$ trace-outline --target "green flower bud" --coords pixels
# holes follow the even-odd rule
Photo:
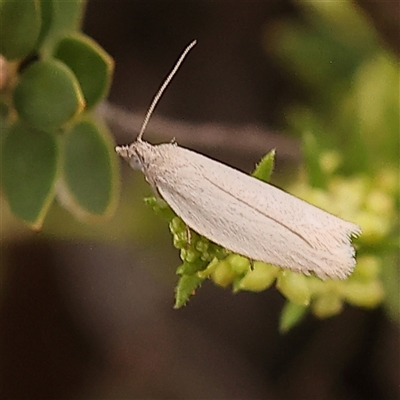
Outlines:
[[[255,292],[259,292],[264,290],[271,286],[275,280],[279,272],[279,268],[275,266],[261,262],[254,262],[253,269],[248,272],[239,282],[238,289],[242,290],[246,290]]]
[[[225,287],[232,283],[235,278],[235,274],[232,270],[229,263],[225,260],[220,260],[215,270],[211,275],[211,277],[215,284],[216,284],[222,287]]]
[[[200,237],[200,239],[196,242],[195,246],[196,250],[197,250],[201,253],[203,253],[207,252],[208,249],[210,244],[208,240],[209,239],[203,238],[205,237]]]
[[[311,296],[311,291],[308,284],[307,279],[304,275],[296,273],[289,271],[281,271],[278,277],[277,283],[277,287],[286,298],[290,301],[297,304],[306,306],[309,305]]]
[[[378,306],[382,301],[384,297],[384,291],[381,282],[377,281],[372,281],[363,283],[355,281],[347,281],[342,290],[344,296],[348,303],[355,306],[359,306],[368,308],[372,308]]]
[[[343,306],[343,302],[339,295],[335,293],[327,293],[322,295],[316,298],[312,303],[312,310],[313,314],[320,318],[327,318],[339,314],[342,310]]]
[[[200,253],[194,249],[192,248],[183,248],[182,250],[181,248],[180,256],[182,260],[188,262],[188,263],[192,263],[198,260],[200,255]]]
[[[173,243],[176,248],[181,249],[188,246],[187,234],[186,230],[184,231],[180,231],[173,235]]]
[[[169,225],[170,231],[174,234],[176,234],[186,230],[186,226],[184,222],[178,217],[174,217],[170,223]]]
[[[247,258],[237,254],[230,254],[226,259],[229,263],[233,271],[237,274],[242,274],[248,271],[250,267],[250,260]]]
[[[214,258],[212,254],[206,251],[202,253],[201,253],[200,257],[202,261],[209,262]]]
[[[209,249],[210,253],[214,255],[213,256],[220,260],[224,259],[226,258],[228,253],[226,249],[223,248],[218,245],[211,243]]]

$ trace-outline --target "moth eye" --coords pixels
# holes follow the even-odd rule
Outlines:
[[[143,164],[141,160],[140,159],[137,154],[132,154],[130,158],[129,163],[132,169],[139,170],[143,171]]]

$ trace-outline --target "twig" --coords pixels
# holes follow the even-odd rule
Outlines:
[[[241,126],[225,125],[218,123],[211,123],[195,124],[174,120],[164,117],[153,115],[145,136],[149,138],[159,138],[166,143],[174,139],[181,145],[193,148],[199,147],[212,149],[219,148],[241,155],[245,154],[260,157],[272,148],[276,148],[278,156],[294,161],[300,161],[300,146],[299,141],[270,130],[263,129],[253,124],[249,124]],[[143,115],[131,112],[105,101],[98,108],[98,114],[104,118],[119,140],[129,143],[134,140],[143,121]]]

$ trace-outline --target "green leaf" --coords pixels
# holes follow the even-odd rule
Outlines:
[[[48,34],[53,20],[54,8],[53,0],[40,0],[41,18],[41,27],[39,35],[37,42],[36,47],[40,47],[40,46],[47,36]]]
[[[275,154],[275,149],[273,149],[265,155],[257,165],[253,173],[252,172],[252,176],[260,180],[265,182],[269,182],[271,176],[273,171],[274,166]]]
[[[176,274],[181,275],[192,275],[199,271],[205,270],[204,269],[207,264],[207,263],[203,262],[200,260],[198,260],[194,262],[187,262],[186,260],[176,269]]]
[[[95,220],[112,215],[116,207],[119,184],[118,167],[116,155],[111,137],[105,127],[88,118],[75,124],[65,136],[63,143],[63,164],[62,179],[57,194],[63,205],[72,213],[79,218],[85,220]]]
[[[72,32],[79,30],[81,26],[85,9],[86,0],[70,0],[66,1],[58,0],[40,0],[43,1],[48,1],[52,2],[50,27],[43,43],[41,50],[47,55],[51,54],[54,45],[60,38]]]
[[[64,64],[58,60],[36,61],[24,71],[14,93],[14,104],[21,119],[36,129],[49,131],[58,129],[83,110],[85,103],[78,83],[72,71]]]
[[[84,35],[81,34],[63,38],[58,44],[54,53],[54,56],[69,66],[76,76],[78,80],[87,104],[87,107],[91,107],[98,103],[108,92],[111,81],[114,63],[113,60],[95,41]]]
[[[2,181],[3,189],[13,213],[19,218],[28,224],[34,229],[40,229],[47,211],[54,197],[54,189],[58,168],[59,153],[55,135],[48,133],[34,130],[25,126],[19,121],[11,126],[3,140],[2,149]]]
[[[196,274],[192,275],[183,275],[179,280],[175,290],[175,304],[173,308],[178,309],[185,305],[188,300],[189,300],[190,296],[194,294],[195,289],[203,282],[204,278],[201,278]]]
[[[0,53],[9,60],[21,59],[34,50],[40,31],[41,23],[40,0],[0,0]]]
[[[279,327],[280,333],[285,333],[287,332],[301,321],[305,316],[308,309],[307,307],[288,301],[285,305],[281,313]]]

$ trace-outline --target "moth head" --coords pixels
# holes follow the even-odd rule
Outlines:
[[[132,169],[139,170],[143,171],[144,165],[143,159],[140,154],[140,153],[137,148],[136,144],[135,142],[130,145],[121,146],[117,146],[115,147],[115,151],[130,165]]]

